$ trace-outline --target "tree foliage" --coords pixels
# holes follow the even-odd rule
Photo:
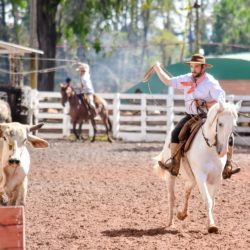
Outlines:
[[[10,41],[19,42],[22,38],[22,31],[23,26],[22,23],[25,18],[26,15],[25,10],[27,7],[27,0],[0,0],[0,39],[2,39],[6,41]],[[11,19],[11,25],[9,25],[9,23]]]
[[[212,36],[213,41],[226,44],[235,44],[244,45],[250,47],[250,10],[249,12],[250,4],[250,0],[240,0],[236,1],[226,0],[221,0],[215,5],[214,12],[214,16],[215,20],[213,28],[213,38]],[[226,48],[220,47],[214,51],[218,53],[224,51],[224,53]],[[233,52],[233,48],[227,48],[227,52]]]
[[[128,73],[123,68],[131,69],[130,79],[135,79],[134,74],[146,67],[155,60],[159,59],[164,63],[175,62],[181,53],[180,45],[181,35],[185,45],[187,41],[192,45],[195,34],[195,18],[190,19],[190,28],[184,23],[188,18],[187,14],[194,1],[187,0],[183,1],[160,0],[46,0],[37,0],[37,32],[39,48],[44,51],[44,58],[55,58],[57,54],[56,45],[65,43],[72,52],[71,56],[81,56],[81,60],[88,60],[96,52],[96,58],[101,58],[100,55],[110,55],[111,50],[116,53],[118,63],[106,62],[114,66],[114,73],[121,73],[119,77],[113,74],[116,79]],[[241,0],[237,1],[225,0],[216,1],[212,0],[197,1],[203,5],[200,9],[200,33],[201,41],[206,43],[215,42],[225,44],[233,43],[249,46],[250,34],[250,14],[249,10],[250,0]],[[0,39],[25,45],[29,45],[30,7],[31,0],[0,0]],[[54,90],[54,72],[43,74],[39,76],[40,90]],[[213,48],[205,47],[206,52],[213,53],[229,52],[234,51],[222,46]],[[56,63],[52,60],[42,60],[38,62],[40,69],[56,67]],[[208,6],[212,6],[216,2],[212,18],[207,13]],[[118,51],[124,45],[132,48],[127,50]],[[190,45],[190,52],[186,50],[184,57],[193,52]],[[212,37],[207,27],[212,27]],[[103,43],[108,44],[109,50],[104,47]],[[134,60],[133,66],[128,60]],[[7,23],[11,20],[11,25]],[[179,40],[175,37],[179,36]]]

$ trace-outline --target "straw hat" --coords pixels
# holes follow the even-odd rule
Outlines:
[[[207,64],[205,61],[205,57],[202,55],[198,54],[194,54],[191,59],[190,61],[185,62],[185,63],[190,65],[191,63],[194,64],[199,64],[203,65],[208,68],[210,68],[214,66],[210,64]]]

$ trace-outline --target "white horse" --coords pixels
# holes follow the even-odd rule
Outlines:
[[[208,233],[217,233],[218,229],[215,224],[214,219],[213,212],[215,195],[222,180],[222,172],[225,165],[229,139],[237,120],[238,116],[237,114],[241,106],[241,101],[236,104],[236,105],[228,103],[218,103],[212,106],[209,111],[205,122],[196,135],[189,150],[181,160],[181,177],[185,177],[184,204],[182,210],[177,213],[178,219],[183,220],[187,217],[188,201],[192,190],[196,184],[197,184],[203,199],[207,206],[208,222]],[[168,226],[172,225],[174,205],[175,198],[174,189],[176,177],[171,175],[168,171],[164,170],[157,164],[154,167],[158,174],[166,180],[168,185],[169,215],[169,219]],[[164,147],[157,159],[163,161],[163,162],[170,158],[170,151],[169,146],[171,133],[170,132],[166,139]]]

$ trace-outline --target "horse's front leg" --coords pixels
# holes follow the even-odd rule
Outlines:
[[[211,204],[210,211],[208,207],[208,232],[211,233],[217,233],[218,231],[218,227],[215,225],[213,217],[213,211],[215,204],[215,195],[221,181],[220,177],[219,179],[212,184],[207,184],[209,195],[210,193],[211,200]]]
[[[78,129],[78,133],[79,139],[80,137],[83,141],[83,136],[81,135],[82,131],[82,124],[84,123],[80,122],[79,125]]]
[[[93,133],[94,131],[93,137],[91,141],[92,142],[94,142],[96,137],[97,130],[96,126],[96,122],[95,122],[94,118],[91,118],[91,122],[93,129]]]
[[[211,233],[217,233],[218,231],[218,229],[215,224],[214,219],[213,213],[214,201],[214,196],[215,190],[211,185],[208,189],[207,180],[207,176],[200,176],[198,180],[197,178],[197,183],[200,191],[202,195],[203,199],[206,204],[208,217],[208,232]],[[213,192],[210,191],[213,190]]]
[[[77,134],[76,127],[76,122],[74,122],[73,125],[73,133],[75,136],[76,140],[79,139],[79,135]]]

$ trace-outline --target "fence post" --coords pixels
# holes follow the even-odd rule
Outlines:
[[[38,124],[39,120],[38,118],[39,112],[39,93],[36,89],[32,89],[31,92],[31,104],[32,102],[31,109],[31,123],[34,124]],[[35,131],[33,132],[36,136],[38,132],[38,130],[35,130]]]
[[[146,96],[147,95],[143,94],[141,96],[141,130],[142,138],[145,138],[146,140]]]
[[[70,122],[70,118],[68,114],[69,110],[69,103],[67,102],[63,110],[63,115],[64,113],[63,120],[63,136],[68,136],[70,133],[70,128],[71,124]]]
[[[167,133],[168,133],[172,130],[174,123],[173,124],[174,116],[174,99],[172,94],[169,94],[168,93],[166,102],[167,106],[166,108],[167,112]]]
[[[120,102],[121,104],[120,97],[120,93],[116,93],[114,97],[113,104],[113,136],[114,138],[118,138],[119,136],[120,118]]]
[[[28,107],[30,107],[29,112],[29,118],[30,124],[37,124],[38,122],[39,105],[38,91],[35,89],[31,89],[30,92],[30,97],[29,101],[30,106]]]

